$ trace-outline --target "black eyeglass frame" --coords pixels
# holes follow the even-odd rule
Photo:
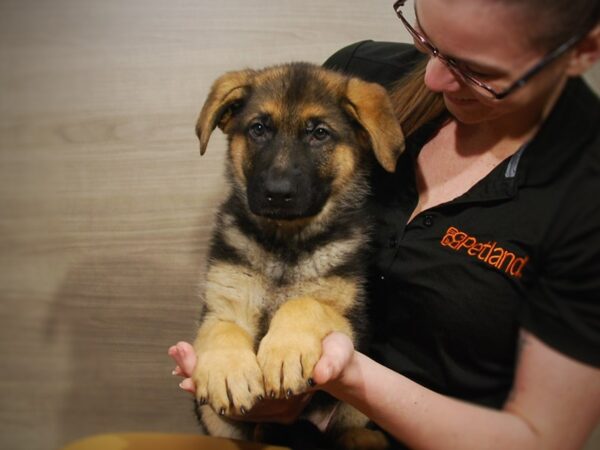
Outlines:
[[[461,77],[490,93],[495,99],[499,100],[503,99],[510,94],[527,83],[532,78],[554,61],[576,45],[587,33],[577,34],[547,54],[537,63],[523,75],[502,91],[498,92],[486,83],[478,79],[459,67],[459,62],[455,59],[444,55],[424,36],[413,27],[404,16],[401,10],[407,0],[397,0],[393,6],[397,15],[413,38],[417,39],[432,56],[437,58]]]

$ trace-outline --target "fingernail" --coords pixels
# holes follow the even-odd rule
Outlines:
[[[307,380],[307,384],[311,387],[314,387],[316,384],[314,380],[315,379],[310,378]]]
[[[225,413],[225,408],[221,408],[219,412],[219,415],[223,416]]]
[[[292,397],[293,393],[291,389],[287,389],[286,394],[286,398],[290,399],[288,398]]]
[[[240,409],[241,414],[244,415],[247,413],[247,410],[242,406]]]

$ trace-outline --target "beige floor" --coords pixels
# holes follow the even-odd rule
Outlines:
[[[216,203],[223,197],[222,164],[225,139],[215,134],[206,157],[200,158],[193,130],[196,115],[212,80],[226,70],[293,60],[320,62],[341,46],[362,39],[396,40],[404,37],[389,2],[294,0],[268,1],[142,0],[1,0],[0,5],[0,362],[0,450],[51,450],[77,438],[93,433],[131,431],[196,432],[189,399],[177,389],[165,349],[178,339],[191,339],[198,307],[195,294]]]

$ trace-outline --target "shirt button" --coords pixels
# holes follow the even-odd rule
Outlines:
[[[425,215],[423,219],[423,223],[426,227],[430,227],[432,226],[434,221],[433,222],[433,217],[430,215]]]
[[[398,244],[398,241],[396,237],[394,236],[390,238],[389,237],[388,243],[388,247],[391,248],[396,248]]]

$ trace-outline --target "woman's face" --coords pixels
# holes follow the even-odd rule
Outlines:
[[[480,79],[500,91],[517,79],[542,58],[545,53],[533,47],[526,38],[527,23],[518,7],[506,5],[502,2],[483,0],[416,0],[416,28],[443,54],[460,61]],[[441,93],[448,109],[458,121],[469,124],[503,118],[526,121],[528,116],[540,118],[549,101],[560,88],[565,78],[565,58],[559,59],[530,80],[522,87],[501,100],[490,99],[482,95],[461,77],[451,70],[438,58],[431,57],[427,66],[424,83],[432,90]]]

